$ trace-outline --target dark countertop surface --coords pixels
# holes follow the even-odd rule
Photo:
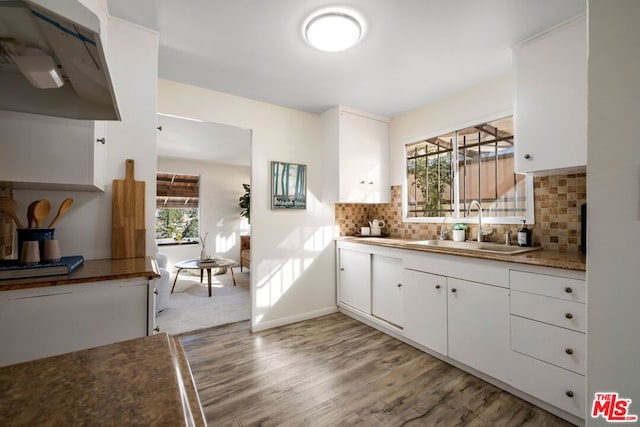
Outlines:
[[[0,425],[46,426],[51,425],[165,425],[170,426],[187,425],[204,426],[206,423],[184,352],[179,341],[164,334],[150,336],[0,368]]]
[[[23,289],[74,284],[141,277],[145,277],[152,279],[159,276],[159,271],[154,257],[145,257],[143,258],[122,259],[114,260],[110,259],[94,260],[85,260],[82,266],[70,274],[65,275],[47,276],[30,278],[10,279],[0,280],[0,291]]]
[[[586,255],[578,252],[572,252],[544,249],[526,253],[510,255],[464,251],[446,248],[412,244],[416,240],[390,237],[383,238],[377,237],[359,237],[346,236],[339,237],[335,240],[364,244],[402,249],[445,254],[516,263],[581,271],[586,271]]]

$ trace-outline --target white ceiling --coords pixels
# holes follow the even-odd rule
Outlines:
[[[586,10],[586,0],[344,0],[339,3],[333,0],[107,0],[111,14],[160,31],[159,77],[305,111],[318,113],[338,104],[390,117],[396,116],[487,80],[511,72],[511,48],[514,44]],[[315,51],[302,39],[302,24],[309,15],[318,9],[337,4],[355,10],[365,18],[366,34],[360,43],[350,50],[334,53]]]

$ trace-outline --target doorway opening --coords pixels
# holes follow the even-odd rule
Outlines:
[[[156,322],[161,332],[175,335],[244,320],[251,319],[250,254],[250,216],[241,203],[251,185],[251,131],[231,126],[162,114],[158,114],[157,155],[157,167],[156,238],[159,264],[164,264],[158,290]]]

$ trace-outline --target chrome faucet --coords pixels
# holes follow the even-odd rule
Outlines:
[[[446,240],[449,231],[444,228],[446,221],[448,218],[448,216],[445,216],[441,224],[441,229],[439,237],[440,240]]]
[[[480,203],[476,200],[472,200],[468,206],[467,215],[468,217],[470,214],[471,208],[475,205],[477,205],[478,209],[478,217],[479,221],[478,224],[477,239],[478,243],[483,241],[482,222],[482,207]]]

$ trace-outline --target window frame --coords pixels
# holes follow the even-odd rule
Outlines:
[[[158,197],[164,197],[158,195],[158,190],[156,187],[156,204],[155,212],[156,216],[156,228],[157,226],[157,215],[159,209],[196,209],[197,213],[198,229],[197,233],[198,235],[187,240],[178,240],[166,241],[170,238],[155,238],[156,246],[200,245],[201,225],[201,200],[200,181],[203,175],[201,174],[170,172],[164,172],[156,171],[156,186],[157,187],[158,176],[164,174],[173,175],[175,179],[177,175],[193,177],[197,177],[195,185],[198,191],[198,195],[197,197],[198,203],[197,207],[178,207],[174,206],[166,207],[157,207],[157,201]]]
[[[512,116],[512,121],[516,120],[512,110],[506,110],[492,115],[479,118],[441,130],[436,131],[420,136],[407,139],[401,144],[402,155],[403,185],[402,196],[403,222],[410,223],[432,223],[441,224],[447,222],[452,222],[468,224],[478,224],[478,216],[476,215],[470,217],[460,216],[460,190],[458,156],[459,151],[457,134],[460,130]],[[452,150],[453,178],[453,186],[454,202],[453,215],[434,217],[409,217],[407,163],[407,148],[412,145],[418,144],[425,140],[454,132],[454,146]],[[534,224],[534,201],[533,178],[532,174],[521,174],[525,176],[526,200],[527,216],[495,217],[483,216],[483,224],[521,224],[524,218],[527,224]],[[516,137],[514,133],[514,145],[517,144]],[[514,163],[515,161],[516,150],[514,150]]]

